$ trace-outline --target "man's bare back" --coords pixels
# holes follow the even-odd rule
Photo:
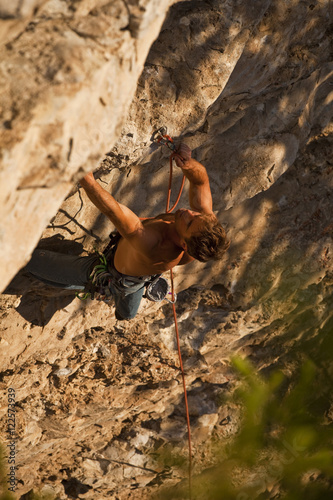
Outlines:
[[[175,244],[169,237],[170,226],[174,225],[175,221],[175,214],[161,214],[151,219],[147,219],[142,222],[145,227],[149,231],[147,236],[149,248],[143,253],[137,250],[127,239],[123,238],[119,241],[115,255],[114,262],[115,268],[121,273],[134,276],[139,276],[159,274],[171,269],[175,266],[180,264],[185,253],[183,248]]]

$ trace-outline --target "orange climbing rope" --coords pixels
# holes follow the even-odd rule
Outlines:
[[[172,288],[171,287],[172,293],[172,306],[175,325],[176,336],[177,340],[177,346],[179,358],[180,366],[182,377],[184,392],[184,396],[186,412],[186,416],[188,435],[189,466],[189,500],[191,500],[192,496],[191,491],[192,493],[192,455],[191,436],[190,423],[188,403],[186,386],[184,370],[182,360],[180,346],[180,342],[176,311],[174,300],[174,290],[173,273],[170,269],[170,276]]]
[[[180,341],[177,318],[175,304],[175,296],[174,287],[173,272],[171,268],[170,273],[171,286],[172,300],[172,305],[175,327],[179,360],[182,377],[184,391],[184,395],[188,436],[189,464],[189,500],[191,500],[192,496],[192,455],[191,436],[190,423],[188,403],[185,376],[182,360],[181,352],[180,347]],[[182,182],[178,196],[176,201],[170,210],[169,206],[170,202],[172,181],[173,159],[177,154],[172,147],[173,152],[170,156],[170,170],[168,190],[166,206],[166,212],[169,213],[175,208],[178,203],[181,196],[184,185],[185,180],[185,176],[183,176]],[[171,138],[167,136],[168,140],[169,141],[173,142]]]
[[[177,345],[179,360],[184,392],[184,396],[186,416],[188,435],[189,465],[189,500],[192,498],[192,453],[191,436],[189,412],[185,376],[180,347],[180,341],[175,302],[175,297],[173,273],[171,268],[170,273],[172,302],[172,306],[175,326]],[[180,199],[183,189],[185,181],[185,174],[183,176],[179,192],[176,201],[170,209],[169,207],[170,203],[173,171],[173,160],[178,154],[176,151],[176,147],[171,137],[166,134],[166,127],[162,127],[153,134],[153,142],[163,144],[172,150],[169,161],[170,167],[169,180],[166,205],[166,213],[171,213],[177,205]],[[145,218],[141,218],[143,221]]]
[[[169,180],[168,191],[167,195],[166,210],[167,213],[171,213],[177,205],[180,199],[184,185],[185,181],[185,175],[183,175],[182,181],[178,195],[176,200],[174,204],[171,208],[169,208],[171,193],[172,180],[173,172],[173,158],[178,155],[176,154],[178,153],[174,152],[170,155],[170,163]]]

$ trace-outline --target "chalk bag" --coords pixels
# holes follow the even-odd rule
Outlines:
[[[156,302],[160,302],[165,299],[172,303],[172,301],[170,297],[171,295],[169,283],[166,279],[162,277],[158,277],[146,287],[145,297],[152,301]]]

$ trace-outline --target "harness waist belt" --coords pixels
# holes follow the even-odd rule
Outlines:
[[[114,266],[113,259],[112,260],[112,261],[108,263],[108,270],[109,272],[116,281],[124,286],[128,286],[142,283],[143,284],[150,281],[154,280],[156,277],[160,276],[160,274],[154,275],[150,275],[137,277],[137,276],[126,275],[117,271]]]

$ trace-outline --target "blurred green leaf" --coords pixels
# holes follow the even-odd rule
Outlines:
[[[216,465],[198,475],[193,479],[193,500],[258,500],[278,498],[282,500],[322,500],[333,496],[333,457],[332,450],[333,435],[332,422],[328,426],[323,414],[319,415],[314,404],[324,394],[326,398],[332,386],[330,379],[326,378],[326,386],[316,383],[323,380],[323,372],[326,368],[316,363],[311,359],[307,359],[291,379],[287,380],[281,371],[274,372],[266,379],[260,375],[248,360],[238,357],[233,357],[231,363],[240,378],[231,400],[241,407],[242,421],[238,432],[228,443],[219,443]],[[165,499],[188,498],[184,481],[182,487],[173,487],[165,497],[163,491],[157,498]]]

